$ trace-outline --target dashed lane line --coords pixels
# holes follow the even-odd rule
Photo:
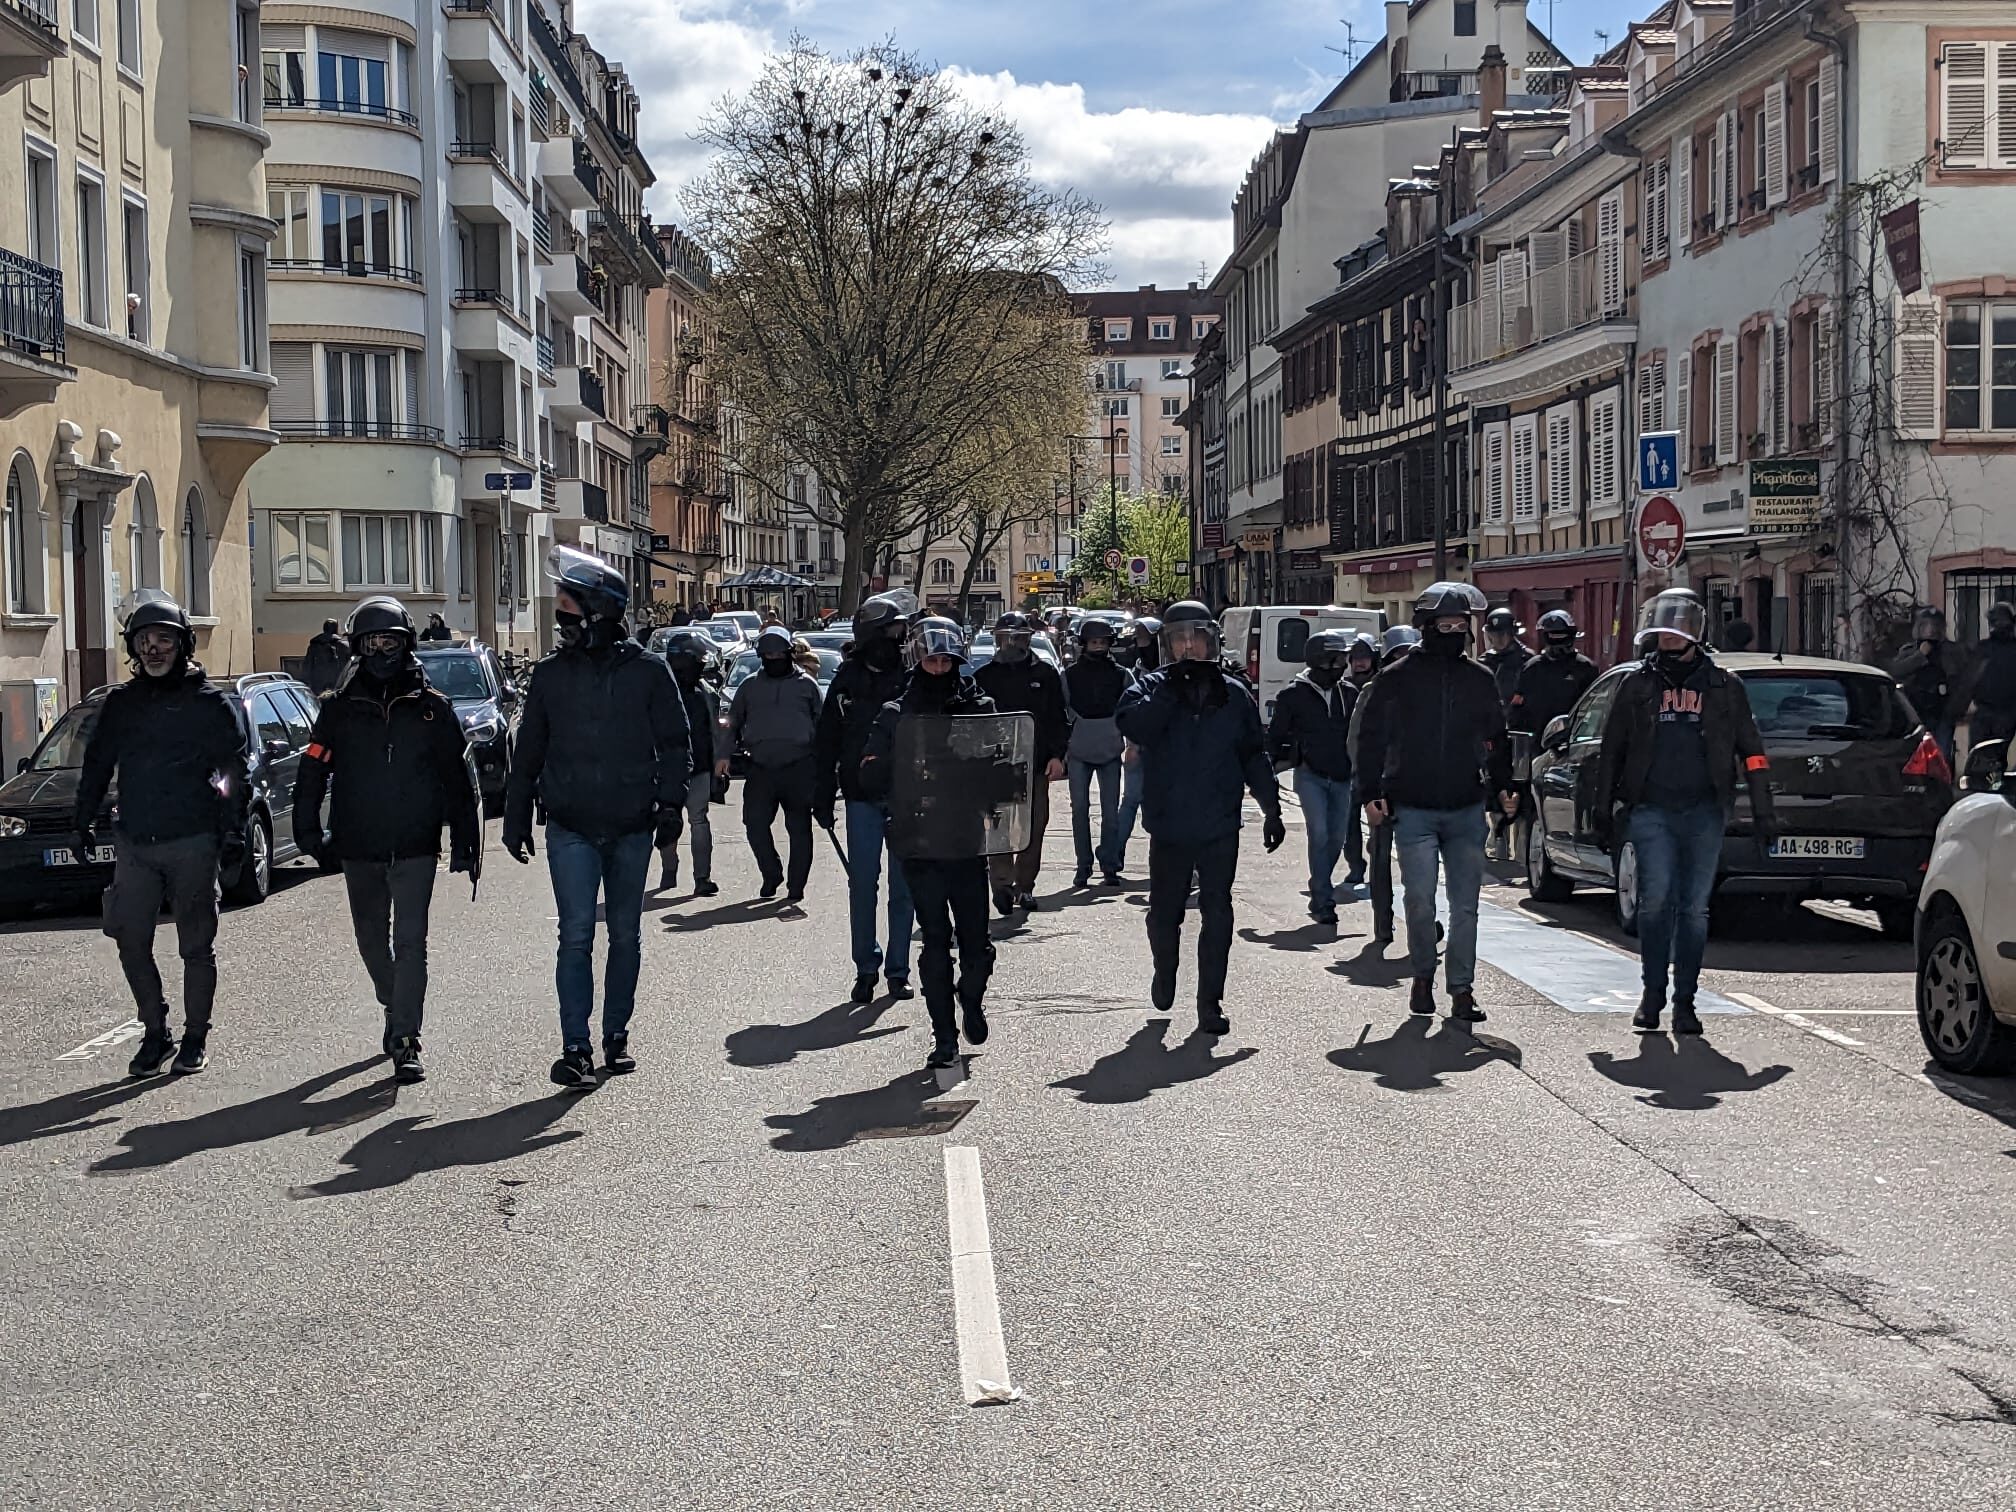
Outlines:
[[[1001,1320],[979,1153],[975,1147],[949,1146],[944,1149],[949,1232],[961,1385],[970,1406],[1004,1404],[1020,1397],[1010,1378]]]
[[[1800,1013],[1782,1009],[1748,993],[1732,991],[1728,996],[1756,1012],[1776,1018],[1815,1037],[1845,1048],[1863,1048],[1865,1043],[1827,1027]]]
[[[93,1059],[101,1052],[130,1040],[140,1038],[144,1032],[144,1027],[138,1019],[131,1019],[57,1056],[57,1061],[78,1061]]]

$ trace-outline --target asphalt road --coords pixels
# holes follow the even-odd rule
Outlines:
[[[552,908],[544,871],[494,858],[480,904],[447,877],[437,895],[426,1085],[394,1089],[336,880],[295,873],[265,906],[226,917],[212,1069],[198,1078],[125,1083],[130,1042],[83,1049],[131,1016],[112,950],[90,919],[45,920],[0,931],[0,998],[14,1049],[0,1073],[0,1506],[84,1508],[1273,1508],[1921,1508],[2016,1506],[2016,1087],[1928,1080],[1910,1009],[1909,953],[1851,914],[1806,916],[1782,937],[1717,940],[1707,984],[1752,1011],[1711,1014],[1703,1042],[1628,1033],[1636,976],[1598,898],[1534,912],[1494,885],[1480,1034],[1408,1021],[1402,956],[1373,948],[1363,902],[1331,932],[1304,917],[1297,827],[1278,857],[1244,856],[1227,1038],[1213,1043],[1148,1010],[1140,889],[1069,893],[1068,839],[1053,833],[1043,912],[1001,934],[991,1041],[956,1088],[927,1074],[921,1002],[849,1007],[843,884],[829,851],[802,913],[754,902],[754,869],[732,824],[720,837],[722,896],[652,899],[633,1075],[577,1097],[550,1088]],[[960,1350],[984,1347],[986,1251],[966,1218],[956,1297],[945,1150],[976,1151],[1013,1403],[973,1408]]]

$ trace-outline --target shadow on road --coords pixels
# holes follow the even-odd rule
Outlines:
[[[718,925],[752,921],[775,916],[781,910],[778,900],[751,899],[739,901],[691,914],[680,914],[671,911],[673,904],[666,904],[656,909],[647,908],[646,912],[660,912],[663,916],[664,928],[669,932],[690,932],[708,929]]]
[[[383,1061],[375,1056],[322,1073],[295,1087],[248,1102],[214,1110],[185,1119],[136,1127],[121,1136],[122,1150],[95,1163],[88,1171],[95,1176],[162,1167],[203,1152],[255,1143],[295,1133],[321,1133],[370,1118],[395,1106],[397,1084],[388,1076],[324,1101],[309,1100],[316,1094]]]
[[[1886,941],[1875,928],[1802,906],[1772,907],[1766,899],[1733,896],[1716,900],[1704,965],[1707,969],[1772,974],[1788,971],[1787,951],[1810,950],[1810,969],[1836,975],[1908,973],[1913,969],[1912,945],[1907,941]],[[1571,929],[1634,955],[1637,943],[1617,926],[1611,893],[1592,890],[1565,903],[1549,904],[1526,898],[1493,897],[1489,899],[1544,927]]]
[[[1337,939],[1337,926],[1311,922],[1293,929],[1267,932],[1248,927],[1237,929],[1238,936],[1250,943],[1276,950],[1307,953],[1315,951]]]
[[[435,1123],[430,1114],[392,1120],[366,1134],[340,1158],[347,1171],[312,1185],[289,1188],[289,1198],[300,1200],[347,1195],[397,1186],[420,1174],[507,1161],[582,1137],[581,1129],[550,1131],[554,1123],[582,1100],[578,1093],[566,1092],[504,1107],[480,1116]]]
[[[1069,908],[1095,906],[1122,901],[1121,892],[1103,888],[1096,884],[1083,889],[1069,888],[1038,896],[1039,911],[1052,912]]]
[[[1172,1046],[1166,1043],[1172,1020],[1158,1016],[1137,1029],[1124,1046],[1106,1054],[1083,1073],[1051,1083],[1052,1088],[1074,1091],[1082,1103],[1111,1104],[1144,1101],[1155,1092],[1208,1077],[1259,1053],[1254,1047],[1245,1047],[1224,1056],[1214,1054],[1217,1038],[1194,1033]]]
[[[1385,1039],[1368,1041],[1362,1032],[1358,1044],[1329,1052],[1328,1061],[1344,1070],[1373,1075],[1375,1085],[1392,1090],[1415,1092],[1445,1088],[1445,1076],[1469,1072],[1500,1059],[1517,1067],[1523,1060],[1523,1051],[1510,1041],[1458,1029],[1452,1022],[1412,1014]]]
[[[729,1033],[725,1042],[730,1064],[749,1068],[787,1064],[801,1054],[835,1049],[905,1031],[907,1025],[874,1026],[895,1000],[886,997],[864,1006],[846,1000],[799,1024],[757,1024]]]
[[[924,1106],[942,1092],[935,1072],[924,1067],[902,1073],[882,1086],[817,1098],[808,1110],[767,1116],[765,1126],[778,1131],[769,1141],[776,1150],[797,1153],[839,1149],[861,1138],[940,1133],[955,1125],[973,1103],[954,1104],[941,1110]]]
[[[1621,1085],[1643,1090],[1637,1101],[1662,1109],[1699,1111],[1718,1107],[1725,1094],[1758,1091],[1791,1074],[1789,1065],[1771,1065],[1753,1073],[1700,1037],[1649,1034],[1639,1037],[1637,1057],[1624,1060],[1607,1051],[1590,1052],[1589,1061],[1599,1073]]]
[[[168,1076],[140,1080],[126,1079],[87,1088],[75,1089],[38,1103],[0,1109],[0,1148],[48,1137],[78,1132],[118,1121],[117,1116],[103,1116],[110,1110],[171,1082]]]
[[[1328,972],[1339,975],[1359,986],[1388,988],[1397,986],[1409,979],[1410,969],[1405,947],[1397,944],[1383,945],[1368,937],[1355,956],[1340,958],[1325,968]]]

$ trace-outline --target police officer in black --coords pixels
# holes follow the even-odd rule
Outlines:
[[[714,896],[720,888],[711,878],[712,836],[710,806],[718,789],[725,795],[725,785],[714,771],[714,736],[719,727],[720,703],[719,691],[720,657],[715,641],[703,631],[678,626],[662,650],[683,699],[693,763],[683,807],[661,811],[653,837],[662,864],[657,891],[676,889],[679,874],[678,841],[690,824],[694,890],[696,896]]]
[[[401,1083],[424,1080],[420,1040],[427,983],[429,915],[444,824],[450,831],[450,872],[471,872],[481,836],[476,791],[466,757],[466,742],[452,704],[429,684],[414,651],[417,636],[410,614],[397,599],[381,595],[358,604],[347,625],[353,659],[322,706],[292,794],[295,841],[303,853],[341,863],[357,945],[385,1016],[383,1044]]]
[[[1492,674],[1502,706],[1508,716],[1519,678],[1535,654],[1519,641],[1522,628],[1511,608],[1501,606],[1485,615],[1484,636],[1487,648],[1479,659]],[[1489,811],[1489,836],[1486,849],[1488,860],[1511,860],[1514,854],[1512,839],[1514,820],[1494,805]]]
[[[927,1066],[949,1066],[958,1058],[960,1030],[970,1046],[984,1044],[990,1031],[982,1003],[996,954],[989,935],[988,858],[977,845],[970,856],[899,855],[922,938],[919,965],[934,1041]],[[917,814],[918,776],[897,759],[898,725],[907,717],[984,715],[996,712],[990,697],[961,673],[967,658],[963,631],[950,619],[928,617],[915,623],[908,645],[909,675],[898,697],[884,706],[869,733],[858,767],[858,787],[869,799],[887,804],[892,812],[890,842],[893,850],[903,846],[901,814]]]
[[[1268,737],[1275,762],[1292,767],[1294,786],[1302,806],[1309,861],[1309,913],[1317,924],[1336,925],[1334,869],[1345,840],[1354,805],[1348,735],[1358,691],[1344,679],[1353,638],[1342,630],[1327,630],[1309,636],[1305,644],[1305,669],[1277,698]]]
[[[1392,856],[1393,828],[1389,823],[1371,827],[1371,851],[1369,871],[1369,891],[1374,917],[1374,941],[1382,945],[1390,943],[1394,936]],[[1420,647],[1421,634],[1411,626],[1392,626],[1382,635],[1381,654],[1375,678],[1368,678],[1359,691],[1350,726],[1349,755],[1356,771],[1367,689],[1389,667]],[[1354,806],[1362,816],[1363,808],[1354,792]]]
[[[1532,799],[1527,780],[1531,757],[1551,720],[1570,711],[1599,673],[1594,663],[1575,649],[1582,633],[1569,611],[1556,609],[1542,615],[1537,628],[1542,650],[1523,666],[1507,710],[1508,729],[1514,738],[1514,764],[1522,827],[1531,823]]]
[[[159,589],[141,589],[121,606],[120,619],[134,677],[107,693],[87,740],[73,816],[80,865],[100,844],[95,824],[115,776],[118,788],[113,881],[104,900],[103,931],[113,939],[145,1033],[128,1070],[135,1077],[158,1075],[173,1055],[177,1074],[204,1070],[217,974],[214,946],[218,923],[219,871],[250,863],[245,854],[248,797],[245,732],[228,694],[210,682],[194,656],[195,634],[184,610]],[[179,1053],[168,1027],[162,980],[153,958],[153,940],[164,901],[172,911],[183,970],[185,1029]]]
[[[1222,1008],[1233,927],[1231,890],[1236,873],[1244,794],[1249,789],[1264,814],[1263,840],[1270,853],[1286,840],[1278,789],[1256,701],[1244,681],[1228,676],[1219,659],[1219,628],[1204,603],[1186,600],[1170,606],[1162,619],[1160,667],[1134,683],[1120,700],[1115,718],[1122,734],[1140,748],[1143,767],[1143,820],[1150,837],[1147,930],[1153,957],[1152,1003],[1159,1013],[1173,1009],[1179,964],[1181,921],[1194,877],[1201,923],[1198,958],[1197,1008],[1200,1034],[1223,1035],[1231,1028]]]
[[[1005,916],[1016,907],[1035,908],[1034,887],[1039,869],[1049,809],[1048,785],[1065,777],[1065,756],[1069,739],[1069,724],[1061,678],[1055,667],[1031,654],[1035,625],[1030,615],[1010,610],[996,620],[994,657],[974,674],[974,681],[993,701],[999,713],[1027,713],[1035,719],[1037,780],[1032,795],[1031,840],[1023,851],[989,858],[995,908]]]
[[[1351,725],[1356,728],[1355,707],[1358,698],[1379,670],[1381,652],[1380,643],[1371,634],[1361,631],[1353,635],[1347,655],[1345,681],[1353,692],[1354,716]],[[1346,886],[1356,888],[1366,883],[1366,870],[1362,810],[1354,798],[1344,840],[1343,857],[1347,867]]]

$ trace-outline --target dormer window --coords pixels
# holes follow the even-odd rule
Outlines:
[[[1109,320],[1104,321],[1104,339],[1108,342],[1124,342],[1130,338],[1131,328],[1131,320]]]
[[[1150,321],[1150,340],[1167,341],[1174,339],[1174,318],[1157,318]]]

